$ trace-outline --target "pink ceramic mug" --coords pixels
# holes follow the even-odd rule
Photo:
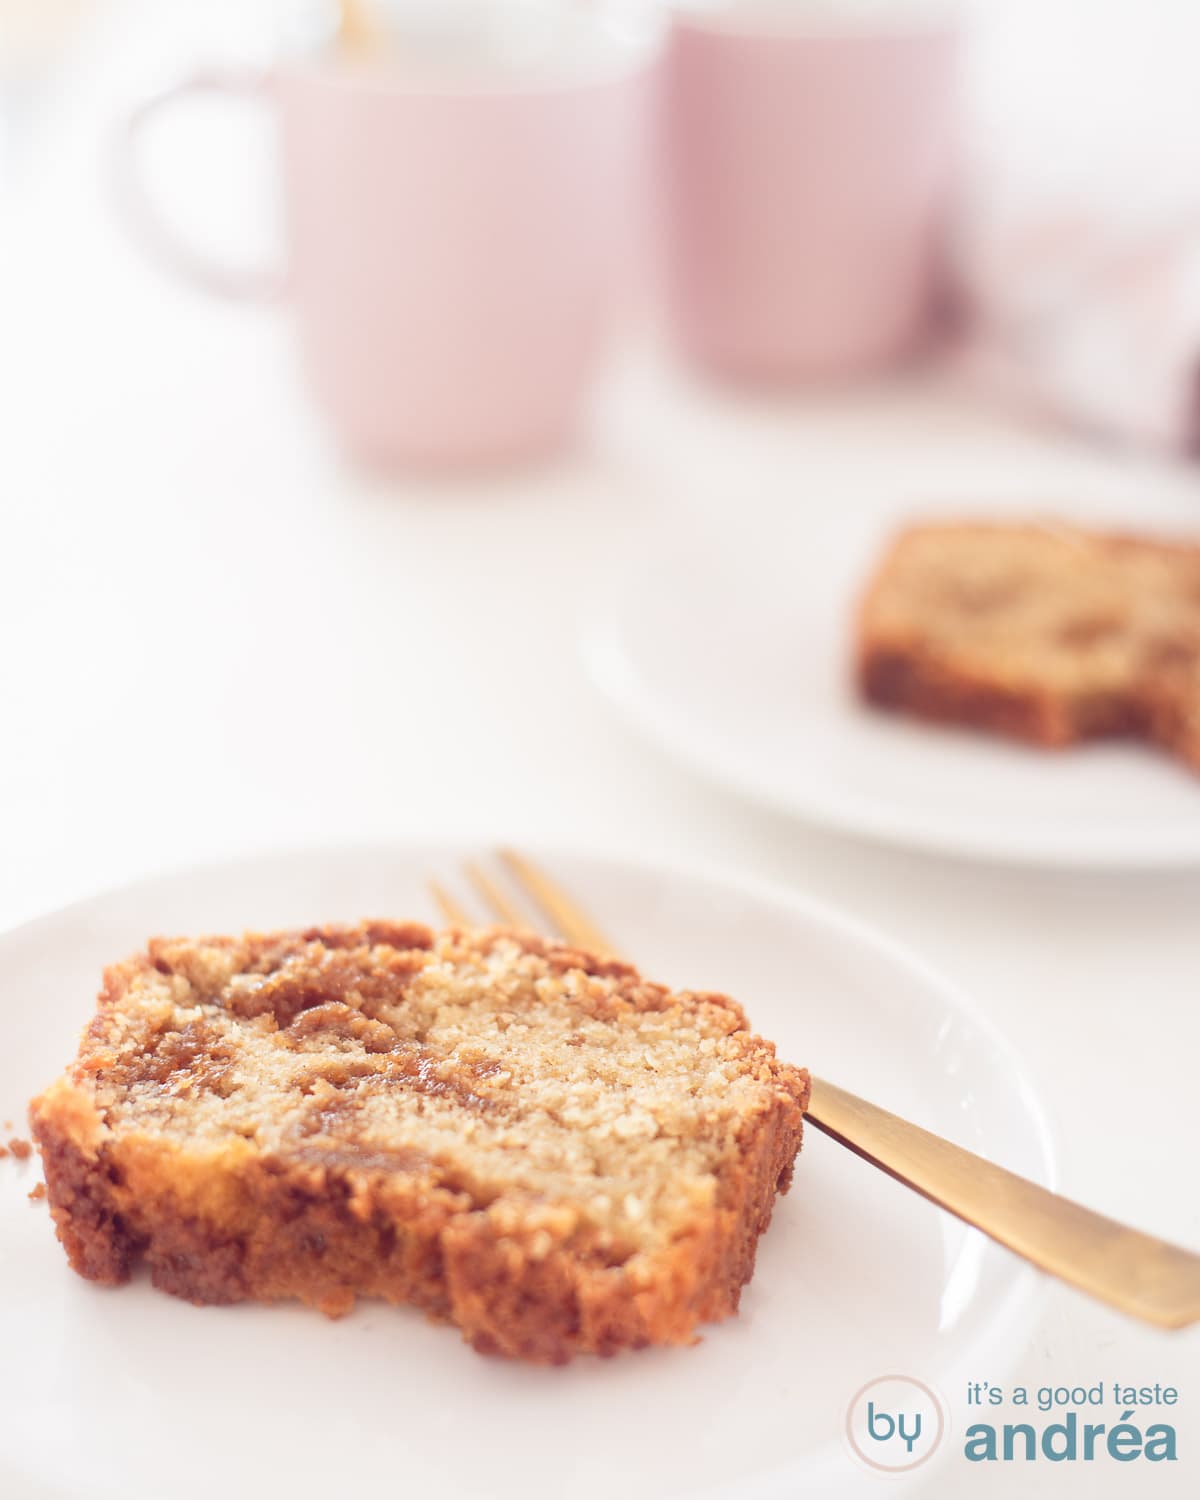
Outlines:
[[[279,124],[288,264],[278,274],[225,271],[194,254],[170,231],[142,189],[127,138],[121,196],[139,238],[191,279],[226,295],[283,295],[296,312],[303,361],[316,396],[351,451],[371,463],[415,465],[479,464],[537,456],[568,439],[626,286],[652,70],[645,50],[605,51],[527,80],[485,70],[451,79],[383,57],[366,61],[327,55],[287,60],[268,75],[204,72],[144,104],[129,121],[133,136],[181,93],[251,93],[273,104]]]
[[[867,28],[865,22],[821,26],[804,7],[775,0],[738,0],[714,10],[676,11],[665,69],[669,280],[675,322],[685,349],[707,369],[756,380],[828,377],[863,371],[891,361],[919,343],[933,320],[943,216],[954,163],[957,31],[946,19]]]

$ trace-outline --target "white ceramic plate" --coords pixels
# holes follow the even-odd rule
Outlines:
[[[869,1379],[902,1371],[955,1394],[969,1370],[996,1379],[1028,1330],[1037,1291],[1034,1272],[810,1129],[790,1194],[780,1202],[738,1318],[708,1331],[697,1348],[646,1352],[547,1371],[486,1359],[415,1313],[370,1303],[338,1323],[294,1306],[196,1309],[138,1282],[116,1291],[94,1287],[68,1270],[44,1205],[27,1201],[37,1163],[0,1162],[0,1495],[134,1500],[415,1495],[532,1500],[666,1500],[673,1496],[878,1495],[879,1477],[856,1468],[840,1438],[848,1400]],[[725,988],[745,1000],[753,1023],[793,1058],[1041,1181],[1051,1164],[1043,1118],[1014,1052],[975,1012],[914,960],[856,924],[794,895],[749,884],[556,853],[547,863],[652,975],[683,985]],[[427,872],[453,878],[462,850],[443,846],[352,850],[261,858],[147,882],[56,913],[0,938],[0,990],[6,1045],[0,1053],[0,1117],[12,1116],[65,1065],[92,1005],[101,966],[157,933],[269,927],[375,914],[428,916]]]
[[[697,539],[657,549],[587,632],[584,650],[596,681],[636,726],[669,753],[746,798],[834,830],[955,855],[1040,865],[1148,867],[1200,863],[1200,780],[1156,751],[1112,742],[1053,753],[872,711],[855,699],[849,671],[850,611],[889,528],[876,520],[832,517],[827,524],[765,539],[741,536],[734,548]]]

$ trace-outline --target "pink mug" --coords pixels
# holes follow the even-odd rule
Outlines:
[[[213,291],[236,296],[282,295],[296,313],[302,359],[311,387],[350,451],[370,463],[413,466],[474,465],[536,457],[568,440],[625,291],[639,197],[637,185],[648,132],[652,68],[646,50],[608,51],[528,80],[485,70],[450,79],[397,61],[318,55],[289,59],[264,76],[219,71],[199,74],[142,105],[132,116],[122,160],[121,197],[138,237],[179,271]],[[131,139],[181,94],[213,92],[256,95],[273,105],[279,126],[287,263],[278,273],[232,272],[208,263],[179,240],[149,201],[138,176]]]
[[[944,17],[926,21],[826,24],[779,0],[735,0],[714,10],[675,10],[665,69],[669,287],[674,320],[683,347],[699,364],[718,373],[762,381],[841,376],[882,366],[917,346],[933,324],[944,212],[952,179],[956,139],[954,102],[958,33]]]

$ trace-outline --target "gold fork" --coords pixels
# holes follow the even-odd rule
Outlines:
[[[807,1119],[829,1136],[901,1182],[1042,1269],[1116,1309],[1162,1328],[1180,1329],[1200,1320],[1200,1255],[1117,1223],[1000,1167],[814,1075]],[[617,950],[562,888],[527,857],[507,848],[498,854],[513,879],[561,937],[583,949],[617,956]],[[504,924],[523,928],[529,925],[505,891],[478,863],[467,863],[463,872],[487,911]],[[445,920],[468,928],[477,925],[444,888],[431,881],[430,890]]]

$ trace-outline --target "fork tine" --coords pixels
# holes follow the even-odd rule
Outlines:
[[[530,924],[506,894],[476,862],[466,862],[463,867],[464,873],[486,907],[490,908],[501,922],[516,928],[527,928]]]
[[[617,951],[611,943],[555,882],[528,859],[514,850],[505,848],[497,852],[518,883],[568,940],[583,949],[617,957]]]
[[[428,888],[444,920],[453,925],[469,928],[475,925],[462,907],[458,905],[443,887],[431,880],[428,884]]]

